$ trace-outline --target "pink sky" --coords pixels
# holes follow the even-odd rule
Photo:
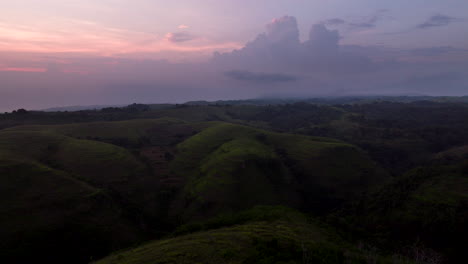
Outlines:
[[[468,60],[467,0],[387,1],[363,0],[344,0],[315,1],[305,0],[183,0],[179,1],[147,0],[0,0],[0,111],[21,107],[42,108],[55,105],[178,101],[210,98],[215,99],[249,97],[277,94],[313,95],[359,92],[420,93],[439,94],[445,91],[450,94],[462,94],[468,82],[465,78]],[[324,29],[315,32],[315,45],[310,45],[309,32],[313,25],[323,25]],[[321,57],[331,51],[325,47],[330,44],[340,47],[328,60]],[[425,81],[431,84],[449,87],[443,91],[435,87],[423,89]],[[286,15],[295,16],[296,22],[287,24],[291,18],[275,20]],[[271,32],[271,24],[276,27],[277,32]],[[227,55],[214,57],[214,52]],[[288,84],[281,80],[291,80]]]

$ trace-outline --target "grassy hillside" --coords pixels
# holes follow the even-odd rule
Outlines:
[[[33,161],[27,161],[0,159],[0,258],[7,263],[24,263],[37,260],[56,262],[67,260],[68,263],[82,263],[93,257],[98,257],[105,253],[137,241],[138,231],[130,225],[122,215],[120,208],[106,192],[75,179],[68,173],[56,170]]]
[[[110,144],[87,140],[81,140],[42,130],[37,131],[31,130],[5,130],[0,133],[0,158],[5,157],[38,162],[53,168],[71,173],[76,177],[91,183],[99,185],[107,185],[115,183],[128,181],[132,177],[145,174],[145,167],[126,150]]]
[[[195,133],[200,129],[198,125],[190,124],[184,121],[168,118],[163,118],[159,119],[140,119],[123,121],[109,122],[78,123],[61,125],[51,125],[45,126],[41,125],[29,126],[21,126],[5,129],[5,131],[46,131],[81,139],[88,139],[102,141],[109,143],[126,147],[138,147],[144,145],[168,145],[177,143],[180,140]]]
[[[122,251],[106,259],[102,263],[372,263],[375,257],[384,264],[388,259],[380,258],[372,246],[363,249],[361,241],[380,247],[387,255],[396,252],[411,255],[407,249],[435,249],[453,264],[465,258],[468,182],[466,105],[429,102],[382,102],[341,105],[317,105],[289,101],[279,104],[205,104],[156,106],[132,105],[128,107],[68,113],[48,113],[21,111],[0,116],[0,258],[8,263],[29,262],[44,260],[54,263],[84,263],[137,242],[164,238],[129,251]],[[303,215],[282,207],[264,207],[242,212],[258,205],[283,205],[330,220],[359,250],[335,238],[331,231],[308,222]]]
[[[216,123],[177,146],[177,154],[171,165],[172,172],[188,181],[173,209],[188,217],[214,215],[222,211],[237,210],[259,204],[286,204],[318,212],[325,208],[335,206],[344,200],[356,197],[363,192],[385,181],[386,176],[362,151],[351,145],[331,139],[274,133],[238,125],[223,123]]]
[[[159,182],[167,183],[171,186],[161,191],[168,193],[178,193],[178,197],[171,205],[172,216],[178,215],[182,211],[185,216],[207,217],[219,213],[221,209],[234,211],[260,204],[285,204],[317,212],[334,207],[344,200],[352,198],[385,181],[386,176],[362,151],[351,145],[332,139],[275,133],[243,126],[220,122],[188,123],[184,121],[166,118],[153,120],[148,119],[112,122],[104,122],[49,126],[23,126],[3,130],[5,134],[18,135],[26,133],[36,133],[33,135],[55,135],[61,143],[48,144],[49,155],[42,159],[87,181],[113,190],[138,203],[153,204],[152,208],[159,207],[154,201],[158,199],[158,195],[151,191],[159,188]],[[128,144],[120,144],[128,148],[138,149],[139,154],[153,169],[153,176],[149,176],[143,165],[125,151],[114,146],[89,140],[77,140],[77,138],[84,138],[119,144],[126,139]],[[134,197],[145,193],[145,198]],[[181,141],[175,149],[174,144]],[[47,142],[41,139],[37,142]]]
[[[394,249],[415,246],[413,245],[431,248],[443,253],[445,258],[452,263],[459,263],[466,258],[466,239],[468,232],[466,224],[468,220],[468,162],[465,161],[456,165],[442,165],[423,167],[412,170],[405,175],[398,178],[390,184],[383,187],[377,192],[354,206],[344,210],[341,215],[341,223],[346,225],[351,230],[358,228],[370,239],[377,243]]]
[[[270,205],[283,204],[317,212],[334,207],[346,199],[357,197],[363,192],[385,180],[385,176],[365,154],[354,146],[332,139],[275,133],[233,124],[218,122],[192,123],[172,119],[140,120],[45,126],[20,126],[0,131],[0,161],[8,159],[28,164],[33,164],[63,174],[77,182],[93,188],[93,192],[107,197],[121,219],[114,222],[129,222],[128,229],[135,228],[153,234],[175,226],[181,222],[207,219],[220,213],[234,212],[261,204]],[[85,218],[70,237],[77,235],[77,231],[93,222]],[[48,191],[47,186],[37,186],[36,191]],[[64,222],[48,222],[52,228]],[[9,183],[20,192],[23,187],[20,183],[16,186]],[[36,177],[36,171],[29,171],[30,177]],[[5,224],[16,225],[5,218]],[[70,198],[79,195],[70,191]],[[30,222],[29,226],[34,229],[35,224]]]
[[[160,264],[179,263],[233,263],[269,263],[321,263],[325,264],[342,263],[368,263],[365,261],[376,261],[374,263],[391,263],[388,259],[381,257],[375,252],[369,252],[365,250],[359,250],[342,242],[328,231],[312,223],[303,215],[293,210],[283,207],[257,207],[248,211],[232,216],[238,223],[232,222],[232,226],[206,230],[157,241],[150,242],[130,250],[118,252],[95,263],[100,264],[143,264],[156,263]],[[212,224],[217,222],[212,220]]]
[[[124,200],[131,200],[140,191],[135,183],[145,176],[145,166],[137,160],[126,150],[109,144],[86,140],[79,140],[49,132],[37,131],[0,131],[0,186],[1,190],[0,217],[2,249],[3,258],[49,259],[56,261],[66,257],[75,256],[73,261],[81,263],[93,256],[98,256],[138,240],[138,230],[129,221],[122,211],[122,201],[115,199],[120,197]],[[51,254],[55,249],[59,252]],[[79,249],[73,249],[80,244]]]

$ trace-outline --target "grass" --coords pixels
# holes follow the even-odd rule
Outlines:
[[[437,165],[417,168],[383,186],[370,196],[358,203],[350,210],[344,210],[341,221],[351,230],[363,232],[367,238],[382,247],[386,247],[390,250],[401,250],[416,244],[436,250],[448,258],[448,263],[457,263],[466,257],[464,241],[468,233],[466,226],[467,219],[466,208],[468,201],[468,180],[461,168],[463,163],[456,165]]]
[[[187,183],[174,211],[183,211],[184,217],[212,215],[225,211],[247,208],[256,204],[287,204],[298,207],[305,206],[301,196],[309,200],[305,202],[319,205],[326,199],[338,200],[353,197],[386,180],[386,175],[359,149],[351,145],[332,139],[275,133],[239,125],[217,122],[212,122],[208,128],[177,145],[176,159],[171,163],[172,173],[186,179]]]
[[[147,219],[157,219],[155,212],[161,209],[158,198],[158,178],[150,175],[146,165],[136,158],[128,149],[144,146],[171,146],[178,142],[170,168],[170,174],[183,179],[185,184],[168,203],[168,219],[182,218],[182,222],[189,222],[211,218],[216,215],[233,213],[257,205],[276,205],[281,204],[314,210],[324,204],[328,207],[329,200],[345,199],[356,196],[374,185],[381,183],[383,178],[375,165],[364,153],[354,146],[333,139],[276,133],[244,126],[215,121],[199,123],[189,123],[171,119],[88,123],[51,126],[26,126],[0,130],[0,162],[9,159],[26,164],[34,164],[45,170],[59,174],[91,189],[81,194],[69,193],[77,200],[68,204],[78,203],[90,212],[88,217],[75,217],[80,224],[70,226],[71,234],[86,228],[80,240],[87,241],[92,237],[93,226],[100,227],[100,220],[114,222],[124,230],[133,229],[122,217],[123,212],[134,218],[135,222],[141,221],[138,215],[151,216]],[[263,259],[268,264],[271,247],[278,252],[273,254],[275,260],[298,259],[301,255],[302,238],[298,239],[296,234],[306,234],[315,228],[294,219],[273,219],[257,218],[226,227],[231,220],[227,217],[207,226],[221,228],[201,230],[219,237],[221,256],[213,257],[217,261],[225,260],[253,262],[257,259]],[[104,229],[105,233],[97,232],[104,248],[96,247],[104,252],[113,245],[111,237],[132,237],[125,231],[120,234],[114,229]],[[194,251],[181,254],[196,262],[210,259],[214,251],[208,251],[199,257],[190,255],[202,250],[193,245]],[[316,248],[317,252],[326,252],[338,260],[343,258],[343,253],[334,247],[321,245]],[[244,244],[245,255],[230,241],[233,237]],[[44,223],[48,223],[53,230],[61,221],[54,222],[52,213],[49,220],[45,215]],[[127,138],[131,144],[123,144],[126,148],[117,146],[121,138]],[[174,259],[166,261],[181,261],[179,252],[172,252]],[[188,240],[207,246],[195,237]],[[87,252],[82,256],[99,255],[95,252]],[[64,197],[56,194],[57,199],[67,201]],[[101,206],[109,206],[110,210],[101,210]],[[42,174],[33,170],[32,176]],[[180,243],[190,243],[183,238]],[[43,229],[38,227],[36,231],[41,233]],[[190,238],[196,234],[186,234]],[[53,206],[46,203],[45,208]],[[118,238],[117,242],[126,240]]]
[[[175,142],[180,141],[179,137],[186,137],[195,133],[196,129],[189,124],[180,120],[169,118],[162,118],[158,119],[139,119],[123,121],[109,122],[78,123],[62,125],[51,125],[45,126],[41,125],[31,126],[20,126],[7,129],[4,131],[45,131],[80,139],[89,139],[101,141],[124,146],[137,146],[143,144],[169,145]]]
[[[108,183],[114,181],[122,181],[136,175],[145,173],[145,166],[136,159],[131,153],[124,149],[110,144],[87,140],[81,140],[42,130],[36,131],[34,129],[31,131],[16,131],[6,130],[0,132],[0,157],[15,158],[19,160],[26,160],[41,163],[47,166],[70,173],[81,179],[85,179],[89,182],[100,184]]]
[[[119,207],[111,197],[101,190],[74,178],[68,173],[53,169],[37,162],[16,160],[0,159],[0,223],[1,229],[0,258],[7,263],[22,263],[31,262],[35,259],[54,262],[60,260],[65,260],[69,263],[81,263],[87,260],[92,256],[98,257],[105,253],[135,241],[137,232],[122,216]]]
[[[204,228],[195,230],[187,228],[174,237],[150,242],[135,248],[115,253],[95,263],[100,264],[135,264],[158,263],[162,264],[177,263],[233,263],[324,263],[367,263],[369,253],[364,250],[357,249],[345,243],[324,229],[315,224],[302,214],[294,210],[284,207],[260,206],[237,214],[221,216],[205,223]],[[392,263],[389,259],[375,254],[376,263]]]
[[[0,257],[8,262],[26,262],[38,259],[54,262],[68,259],[70,263],[82,263],[92,256],[96,257],[136,241],[138,236],[137,228],[124,217],[121,205],[109,192],[118,190],[122,199],[130,199],[133,193],[138,193],[138,182],[130,181],[132,177],[145,177],[146,167],[128,151],[116,146],[100,142],[77,139],[47,131],[46,130],[5,130],[0,132],[0,229]],[[60,252],[51,254],[55,250]]]

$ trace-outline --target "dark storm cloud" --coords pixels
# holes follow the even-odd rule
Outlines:
[[[249,81],[265,83],[287,82],[296,81],[297,77],[290,75],[278,73],[269,73],[255,72],[235,70],[236,71],[229,71],[225,73],[225,75],[231,78],[236,80]]]
[[[197,38],[188,32],[176,32],[174,33],[169,33],[166,35],[166,39],[171,42],[176,43],[191,41]]]
[[[441,14],[436,14],[438,15],[434,15],[429,18],[423,23],[418,25],[417,28],[424,29],[433,27],[437,27],[446,26],[457,20],[456,18]]]

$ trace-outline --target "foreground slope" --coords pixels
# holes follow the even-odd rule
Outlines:
[[[441,258],[451,263],[461,263],[468,257],[466,251],[468,231],[467,227],[468,219],[468,159],[445,164],[446,161],[434,160],[431,166],[416,168],[382,188],[367,198],[346,209],[342,210],[340,221],[350,230],[358,231],[360,235],[366,237],[375,243],[394,250],[415,247],[429,248],[443,254]]]
[[[55,262],[73,257],[71,262],[82,263],[90,258],[122,247],[138,239],[138,231],[124,216],[120,205],[111,194],[110,190],[117,189],[124,183],[129,181],[144,167],[125,150],[109,144],[84,140],[79,140],[47,132],[36,131],[1,131],[0,136],[0,224],[1,258],[13,262],[20,262],[36,259],[43,259]]]
[[[100,264],[147,264],[151,263],[164,264],[189,263],[229,263],[233,264],[240,263],[326,263],[330,264],[339,263],[366,263],[366,261],[376,261],[372,263],[392,263],[387,259],[379,256],[375,253],[370,253],[365,250],[359,250],[343,242],[328,231],[309,221],[305,216],[298,212],[284,207],[255,207],[257,208],[227,217],[222,217],[207,224],[207,230],[177,236],[161,240],[153,241],[132,249],[116,253],[95,263]],[[227,225],[210,230],[209,226]]]

